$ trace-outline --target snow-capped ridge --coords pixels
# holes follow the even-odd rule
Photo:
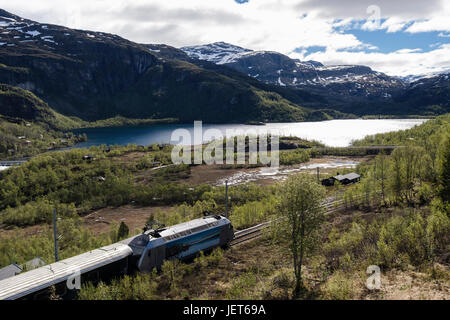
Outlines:
[[[450,74],[450,68],[445,70],[440,71],[432,72],[424,74],[416,75],[410,75],[401,77],[399,78],[408,83],[412,83],[425,79],[427,79],[442,76],[440,75],[445,75]]]
[[[257,79],[265,83],[274,85],[313,89],[326,89],[328,93],[340,95],[377,96],[383,99],[388,99],[393,92],[406,86],[402,80],[373,70],[369,67],[360,65],[325,65],[316,61],[302,61],[274,51],[267,51],[263,50],[255,51],[247,49],[224,42],[216,42],[210,44],[180,48],[191,58],[209,61],[218,64],[224,65]]]
[[[179,48],[183,51],[190,57],[196,59],[209,61],[220,65],[230,63],[235,61],[240,57],[245,54],[252,51],[252,50],[247,49],[224,42],[214,42],[214,43],[202,45],[185,47]]]

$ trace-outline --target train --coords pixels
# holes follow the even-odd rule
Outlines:
[[[219,247],[227,247],[234,238],[234,229],[229,219],[221,215],[211,215],[165,228],[148,230],[141,234],[108,246],[97,249],[29,271],[20,274],[0,281],[0,300],[6,300],[23,299],[28,300],[47,299],[52,293],[67,300],[75,297],[79,288],[76,284],[88,282],[96,283],[126,274],[132,274],[136,272],[150,272],[154,269],[160,270],[165,260],[177,259],[185,261],[193,258],[198,255],[200,251],[207,252]]]

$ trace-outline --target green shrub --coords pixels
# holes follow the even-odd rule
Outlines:
[[[230,215],[230,219],[233,225],[237,229],[244,229],[262,222],[270,220],[269,217],[274,215],[276,211],[276,199],[273,195],[271,198],[265,199],[261,201],[257,201],[249,202],[240,206],[234,207]]]
[[[351,279],[347,277],[349,276],[339,270],[329,278],[325,284],[323,298],[329,300],[346,300],[355,299],[356,297],[355,282]]]
[[[0,217],[0,222],[7,225],[22,226],[32,225],[44,222],[51,223],[53,218],[53,209],[56,209],[58,218],[72,218],[77,216],[76,208],[74,204],[63,204],[43,199],[39,199],[41,200],[29,202],[24,205],[14,208],[7,208]]]
[[[247,272],[235,278],[232,282],[231,288],[227,289],[226,295],[227,299],[238,299],[243,300],[252,299],[253,297],[252,293],[258,281],[257,275],[252,272]]]

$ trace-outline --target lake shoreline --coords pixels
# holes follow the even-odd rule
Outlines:
[[[233,123],[223,124],[202,123],[202,130],[214,129],[221,131],[223,137],[235,136],[238,134],[227,135],[225,130],[253,130],[257,133],[269,132],[271,130],[277,131],[280,136],[291,136],[311,141],[315,140],[331,147],[345,147],[350,146],[352,141],[364,138],[365,136],[394,131],[409,129],[428,120],[423,118],[407,119],[360,119],[346,119],[306,122],[278,122],[250,125],[241,123],[237,124]],[[187,130],[191,136],[195,136],[194,128],[192,123],[158,124],[132,126],[128,126],[93,128],[78,129],[71,131],[75,134],[87,134],[87,142],[78,143],[69,148],[82,148],[101,145],[121,145],[134,144],[146,146],[156,143],[161,144],[176,144],[181,141],[175,141],[171,139],[172,133],[178,129]],[[198,145],[209,141],[195,138],[188,143],[180,143],[184,145]]]
[[[278,129],[280,136],[301,138],[310,141],[318,141],[329,147],[348,147],[352,145],[352,141],[360,139],[370,135],[408,129],[427,121],[425,118],[405,119],[346,119],[306,122],[284,122],[260,124],[229,123],[225,124],[202,123],[203,130],[218,129],[222,131],[224,138],[226,129],[256,130],[257,134],[269,129]],[[87,134],[87,140],[67,147],[57,148],[39,153],[33,156],[47,153],[103,145],[112,146],[133,144],[147,146],[155,143],[177,145],[169,138],[176,129],[187,129],[193,136],[193,123],[153,123],[151,124],[129,125],[113,127],[94,127],[75,129],[70,132],[78,135]],[[351,129],[346,135],[336,138],[340,131]],[[202,141],[193,141],[192,145],[200,145]],[[382,123],[390,125],[385,128],[380,128]],[[368,124],[372,124],[372,130],[367,130]],[[9,158],[3,160],[15,160]]]

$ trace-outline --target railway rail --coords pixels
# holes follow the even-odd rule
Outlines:
[[[246,229],[240,230],[235,232],[235,238],[231,241],[230,246],[234,246],[257,238],[262,235],[262,230],[270,225],[273,222],[271,221],[262,223],[252,227]],[[345,200],[341,199],[342,200],[326,201],[322,206],[325,210],[325,215],[327,215],[338,211],[347,208],[348,206]],[[362,197],[357,197],[356,200],[362,199]]]
[[[230,246],[233,246],[239,244],[243,242],[246,242],[259,237],[261,236],[261,231],[265,228],[269,226],[271,222],[266,222],[246,229],[235,232],[235,236],[234,240],[231,241]]]

